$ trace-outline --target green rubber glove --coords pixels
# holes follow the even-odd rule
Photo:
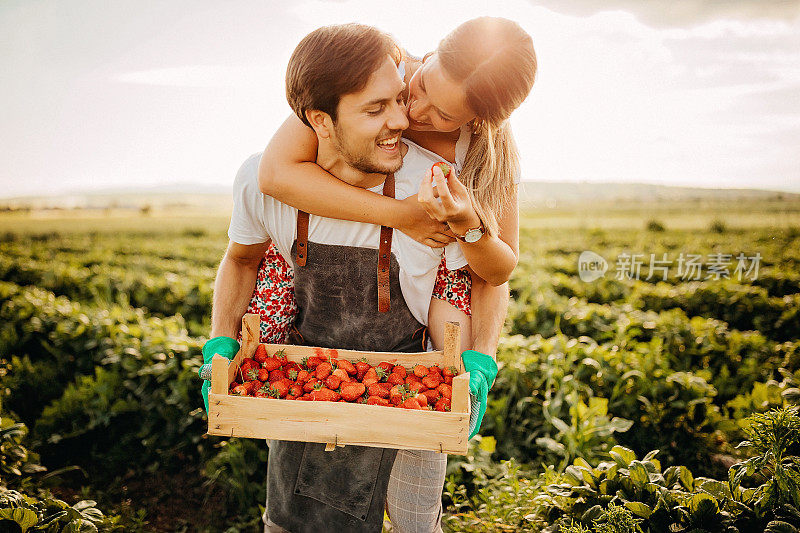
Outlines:
[[[210,387],[211,371],[211,362],[214,355],[219,354],[230,360],[234,358],[240,347],[238,341],[230,337],[218,336],[207,341],[202,348],[204,363],[200,368],[198,374],[204,380],[201,390],[206,411],[208,412],[208,395]]]
[[[470,429],[469,440],[478,433],[487,407],[488,392],[498,372],[497,364],[490,356],[474,350],[466,350],[461,354],[465,369],[470,374],[469,385],[471,402]]]

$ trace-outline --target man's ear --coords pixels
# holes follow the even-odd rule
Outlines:
[[[306,118],[317,135],[321,138],[330,138],[333,125],[330,115],[325,112],[318,110],[306,110],[305,113]]]

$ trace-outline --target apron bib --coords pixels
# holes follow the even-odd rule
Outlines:
[[[424,328],[412,315],[402,295],[398,276],[399,265],[390,251],[392,232],[382,228],[380,250],[348,246],[321,244],[307,241],[308,215],[298,214],[298,237],[292,247],[295,282],[295,294],[298,310],[292,342],[296,344],[367,351],[389,351],[404,352],[423,351]],[[349,445],[325,452],[325,444],[288,441],[270,441],[267,481],[267,513],[270,520],[293,533],[316,533],[326,531],[341,533],[379,533],[382,527],[387,486],[397,450]],[[393,174],[384,186],[384,194],[394,197]]]

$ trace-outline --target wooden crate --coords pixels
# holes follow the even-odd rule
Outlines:
[[[303,401],[228,395],[229,387],[242,360],[253,355],[259,343],[260,317],[250,313],[243,318],[241,349],[229,365],[226,358],[216,354],[212,361],[212,377],[209,398],[209,434],[221,436],[327,443],[330,451],[337,445],[355,445],[404,449],[422,449],[462,455],[467,453],[470,403],[469,398],[469,374],[465,372],[460,355],[460,333],[458,323],[446,323],[445,349],[441,351],[411,353],[369,352],[337,350],[336,358],[355,361],[364,357],[372,365],[385,361],[410,367],[416,364],[430,365],[439,364],[442,368],[454,366],[460,373],[453,378],[451,412],[419,410],[342,402]],[[289,345],[265,344],[268,355],[283,350],[288,360],[300,362],[304,357],[315,355],[315,347]]]

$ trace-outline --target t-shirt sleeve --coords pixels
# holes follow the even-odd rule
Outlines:
[[[257,183],[259,156],[251,156],[240,168],[233,183],[233,209],[228,234],[229,238],[234,242],[245,245],[257,244],[267,242],[270,238],[263,216],[263,199]]]
[[[447,245],[444,250],[446,266],[448,270],[456,270],[467,266],[468,262],[461,249],[458,242],[454,242]]]

